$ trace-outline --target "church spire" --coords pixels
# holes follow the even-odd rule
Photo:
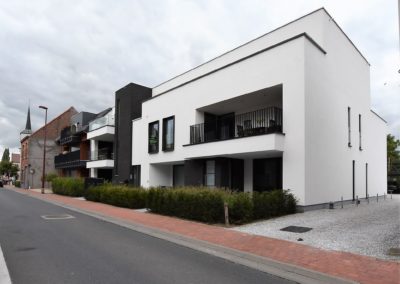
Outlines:
[[[28,110],[26,125],[25,130],[28,130],[33,131],[31,130],[31,126],[30,111],[30,107],[29,105]]]
[[[31,125],[30,110],[30,106],[28,106],[28,108],[27,119],[25,128],[20,134],[20,140],[21,140],[27,136],[30,136],[32,133]]]

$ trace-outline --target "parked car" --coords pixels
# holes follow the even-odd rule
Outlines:
[[[3,182],[4,181],[0,180],[0,187],[3,187]]]

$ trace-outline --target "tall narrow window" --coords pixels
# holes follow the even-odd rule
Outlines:
[[[366,174],[366,198],[369,198],[368,193],[368,163],[365,164]]]
[[[215,161],[213,160],[208,160],[206,161],[205,170],[205,186],[210,187],[215,187]]]
[[[351,144],[351,109],[352,108],[348,107],[348,147],[352,147]]]
[[[171,117],[170,117],[163,119],[163,132],[162,137],[163,143],[162,147],[163,151],[173,151],[174,149],[174,116],[173,116]]]
[[[353,160],[352,163],[352,199],[354,202],[355,198],[355,160]]]
[[[362,151],[362,134],[361,130],[362,132],[361,128],[362,130],[361,125],[361,114],[359,114],[359,150]]]
[[[159,149],[159,121],[156,121],[149,124],[148,143],[148,152],[151,153],[158,153]]]
[[[132,169],[131,173],[132,177],[131,177],[133,185],[137,187],[140,187],[141,185],[141,179],[140,181],[141,175],[141,165],[135,165],[131,167],[133,168]]]

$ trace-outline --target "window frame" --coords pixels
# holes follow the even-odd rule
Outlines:
[[[160,125],[159,120],[157,120],[150,123],[149,122],[148,129],[148,153],[151,154],[155,154],[159,152],[159,141]],[[156,148],[153,152],[151,149],[150,138],[151,140],[151,130],[153,129],[153,125],[157,125],[158,127],[156,141]]]
[[[163,119],[162,134],[162,151],[167,152],[174,151],[175,141],[175,116],[173,115],[174,116],[170,116]],[[168,121],[172,120],[173,121],[172,138],[172,146],[168,147],[167,146],[167,139]]]

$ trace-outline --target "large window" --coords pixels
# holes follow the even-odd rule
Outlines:
[[[148,143],[148,152],[151,153],[157,153],[159,150],[159,121],[156,121],[149,124]]]
[[[170,117],[163,119],[163,143],[162,147],[163,151],[173,151],[174,149],[174,116],[173,116],[171,117]]]

